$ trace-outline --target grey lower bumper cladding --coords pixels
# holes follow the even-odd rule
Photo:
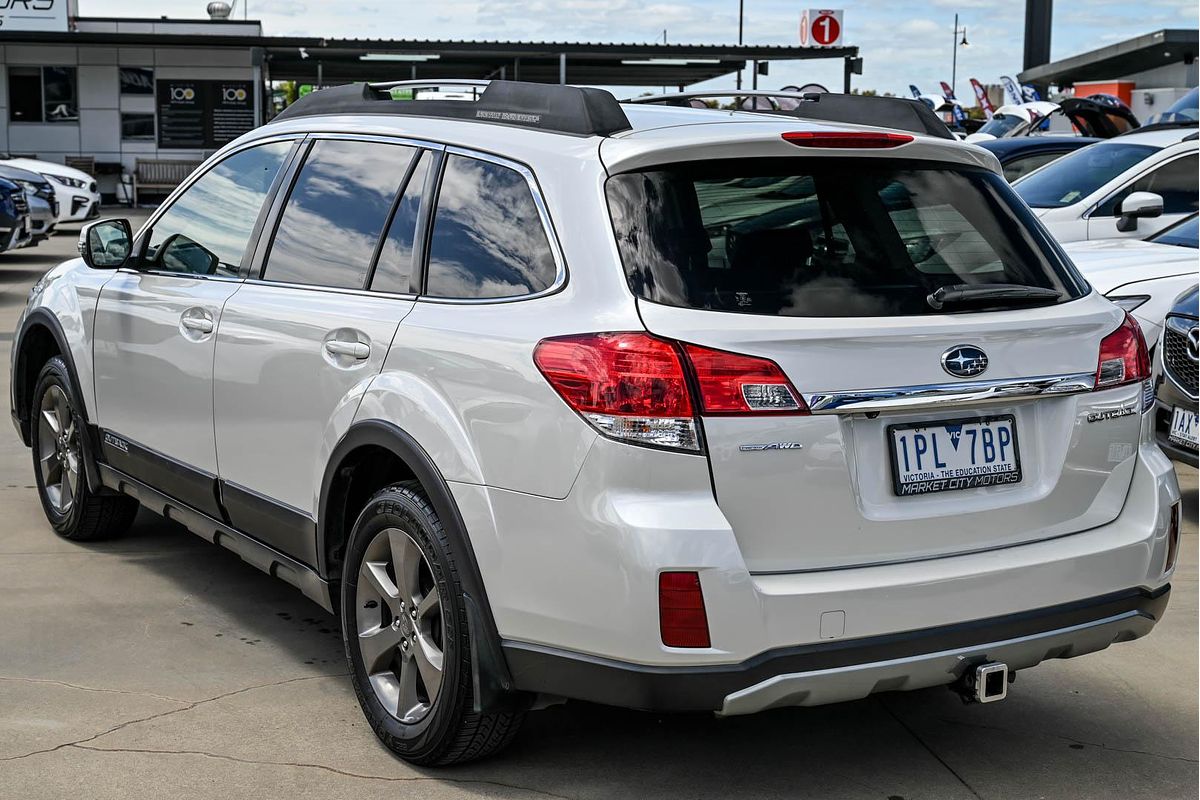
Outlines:
[[[820,643],[769,651],[737,664],[672,667],[633,664],[526,643],[507,641],[502,644],[517,689],[612,705],[660,711],[709,711],[724,715],[745,714],[782,706],[823,704],[860,698],[877,691],[905,690],[952,683],[970,667],[982,661],[1004,661],[1013,670],[1028,668],[1048,659],[1074,657],[1146,635],[1160,619],[1168,603],[1170,587],[1166,585],[1154,590],[1134,589],[1062,605],[986,619],[883,636]]]

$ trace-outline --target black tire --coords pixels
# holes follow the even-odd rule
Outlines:
[[[524,718],[524,710],[480,714],[473,710],[473,688],[468,619],[454,550],[430,501],[417,481],[407,481],[379,490],[368,502],[351,531],[344,562],[341,591],[341,608],[343,639],[357,697],[371,726],[382,743],[404,760],[420,765],[449,765],[476,760],[495,754],[512,742]],[[399,529],[418,547],[425,561],[426,577],[440,594],[440,642],[443,656],[440,688],[422,718],[407,723],[385,708],[369,678],[359,641],[360,615],[359,577],[370,547],[382,532]],[[397,647],[388,658],[402,658]],[[384,618],[393,613],[379,604]],[[392,566],[391,579],[399,586]]]
[[[39,374],[30,408],[32,453],[35,478],[40,500],[50,525],[59,536],[72,541],[92,541],[115,537],[127,530],[136,516],[139,505],[135,499],[121,495],[93,493],[87,484],[83,460],[88,457],[86,425],[79,411],[78,394],[71,381],[69,372],[61,357],[55,356],[46,363]],[[63,418],[70,420],[63,452],[70,451],[75,464],[75,478],[67,492],[63,488],[65,484],[51,484],[49,489],[43,467],[43,457],[56,454],[56,444],[46,437],[47,426],[42,421],[42,408],[47,399],[60,396],[66,401]],[[65,503],[58,498],[70,497]]]

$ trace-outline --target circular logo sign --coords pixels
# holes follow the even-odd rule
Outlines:
[[[814,44],[821,46],[827,46],[837,42],[841,35],[840,24],[834,16],[827,14],[818,14],[811,24],[811,37]]]
[[[962,378],[973,377],[983,373],[988,368],[988,357],[980,348],[970,345],[957,345],[944,352],[941,358],[942,367],[950,375]]]

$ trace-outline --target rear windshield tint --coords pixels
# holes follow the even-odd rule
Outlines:
[[[607,181],[607,196],[619,249],[631,288],[638,297],[670,306],[778,316],[831,317],[919,315],[937,312],[926,299],[938,287],[965,284],[1016,284],[1060,291],[1062,302],[1081,296],[1087,288],[1001,177],[983,169],[884,159],[790,158],[692,162],[615,175]]]

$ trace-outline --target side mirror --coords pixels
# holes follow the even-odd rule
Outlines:
[[[154,259],[159,268],[172,272],[197,275],[214,275],[220,264],[218,256],[183,234],[172,234],[157,249]]]
[[[1163,199],[1161,195],[1150,192],[1139,191],[1132,193],[1122,200],[1118,208],[1118,215],[1117,230],[1123,232],[1129,232],[1137,229],[1139,218],[1151,218],[1161,216],[1163,212]]]
[[[109,219],[95,222],[84,227],[81,231],[78,246],[80,255],[89,267],[95,269],[118,269],[127,263],[132,252],[133,240],[131,225],[127,219]]]

